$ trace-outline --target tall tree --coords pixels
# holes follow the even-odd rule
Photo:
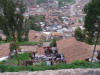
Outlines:
[[[25,39],[23,40],[28,41],[29,40],[28,36],[30,28],[30,20],[28,19],[25,20],[25,25],[24,29]]]
[[[15,0],[17,1],[11,0],[0,0],[0,8],[1,12],[0,12],[3,17],[4,17],[4,21],[2,21],[1,27],[4,33],[7,37],[8,38],[12,38],[14,40],[19,40],[19,42],[23,34],[23,24],[24,20],[23,22],[24,18],[23,14],[25,11],[25,6],[22,1],[23,0]]]
[[[1,13],[0,17],[0,21],[1,23],[0,24],[1,28],[3,31],[3,32],[7,37],[7,39],[11,38],[14,42],[10,44],[10,49],[11,51],[14,50],[16,51],[16,55],[18,62],[18,66],[19,64],[18,49],[18,47],[16,43],[16,41],[21,41],[22,37],[24,33],[23,30],[24,32],[23,28],[24,30],[24,18],[23,14],[25,11],[25,5],[24,5],[22,0],[0,0],[0,15]]]
[[[93,61],[94,53],[96,49],[96,47],[100,34],[100,0],[91,0],[91,2],[86,5],[84,9],[85,14],[86,12],[85,21],[85,25],[84,23],[85,30],[88,36],[89,39],[90,37],[90,42],[93,42],[95,44],[92,58],[91,63]]]

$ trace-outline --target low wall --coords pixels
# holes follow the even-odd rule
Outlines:
[[[11,72],[0,73],[0,75],[100,75],[100,69],[69,69],[65,70],[58,70],[50,71],[52,70],[48,71],[43,71],[29,72],[15,72],[9,73]]]

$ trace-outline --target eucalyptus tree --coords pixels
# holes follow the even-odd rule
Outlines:
[[[21,41],[22,37],[24,34],[24,18],[23,14],[24,14],[26,8],[22,0],[0,0],[0,26],[4,34],[6,35],[8,41],[9,38],[13,40],[10,40],[14,42],[12,43],[11,41],[10,46],[11,53],[13,49],[14,50],[16,51],[16,55],[18,62],[18,66],[19,64],[18,49],[18,47],[16,43],[17,41]]]
[[[91,43],[95,44],[92,58],[91,63],[93,60],[94,55],[96,48],[96,46],[98,42],[100,35],[100,0],[92,0],[85,6],[84,11],[86,15],[85,18],[85,25],[84,23],[85,30],[89,39],[89,43],[93,42]]]
[[[2,17],[0,16],[1,19],[3,17],[4,19],[1,23],[1,28],[3,31],[3,33],[7,36],[7,40],[9,38],[12,38],[15,42],[16,40],[21,41],[21,39],[23,35],[24,23],[23,25],[24,21],[24,16],[23,15],[25,11],[25,6],[22,0],[0,0],[0,8],[1,12],[0,12],[2,16]]]

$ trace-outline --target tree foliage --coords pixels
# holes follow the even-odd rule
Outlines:
[[[81,29],[80,27],[79,27],[75,29],[75,35],[74,35],[77,40],[80,41],[84,41],[85,37],[85,35]]]
[[[34,16],[30,16],[29,20],[30,18],[30,28],[33,30],[38,31],[42,31],[42,29],[40,25],[38,24],[39,25],[35,24],[45,20],[45,17],[41,15],[36,15]]]
[[[0,8],[1,12],[0,13],[1,13],[0,20],[3,20],[1,21],[0,21],[0,25],[2,26],[0,26],[3,31],[3,32],[7,37],[8,38],[12,38],[14,41],[16,39],[20,41],[21,37],[22,39],[23,31],[23,26],[24,18],[23,14],[25,11],[25,5],[24,5],[22,0],[15,0],[17,1],[11,0],[0,0]]]
[[[85,15],[86,13],[85,20],[85,25],[84,23],[85,30],[88,36],[88,37],[89,41],[88,39],[89,43],[93,43],[96,35],[98,35],[96,33],[100,32],[100,0],[91,0],[91,2],[86,5],[84,9]]]
[[[18,63],[18,66],[20,64],[20,60],[18,54],[19,47],[16,42],[11,42],[10,45],[10,55],[11,53],[12,55],[13,50],[17,51],[16,52],[16,55]],[[10,56],[11,59],[11,55]]]
[[[27,41],[29,40],[28,36],[30,28],[30,20],[28,19],[26,19],[25,22],[24,32],[25,36],[24,40]]]
[[[13,52],[11,51],[15,50],[19,48],[17,44],[18,43],[12,42],[10,44],[10,51]]]
[[[57,46],[56,41],[57,41],[56,37],[54,37],[50,45],[52,47],[56,47]]]
[[[86,33],[87,33],[88,37],[89,39],[90,37],[89,43],[93,43],[94,44],[94,48],[92,57],[91,61],[92,63],[95,53],[97,44],[100,37],[100,0],[91,0],[91,2],[86,5],[84,9],[85,14],[86,12],[85,21],[85,25],[84,25]]]

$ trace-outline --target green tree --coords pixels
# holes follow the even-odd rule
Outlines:
[[[63,18],[60,16],[58,16],[58,19],[62,22],[63,22]]]
[[[56,37],[54,37],[50,45],[52,47],[56,47],[57,46],[56,41],[57,41]]]
[[[19,47],[16,42],[11,42],[10,45],[10,55],[9,55],[11,59],[11,55],[14,50],[16,51],[16,55],[18,63],[18,66],[20,64],[20,60],[18,55],[18,51]]]
[[[24,32],[25,36],[25,39],[23,40],[28,41],[29,40],[28,36],[30,28],[30,20],[28,19],[26,19],[25,24],[25,30],[24,28],[25,32],[24,30],[25,34]]]
[[[84,41],[85,37],[85,35],[79,26],[78,28],[76,28],[74,33],[76,34],[74,35],[77,40],[80,41]]]
[[[41,26],[36,24],[37,23],[38,23],[45,20],[45,17],[41,15],[34,15],[36,16],[31,16],[29,17],[30,21],[30,28],[33,30],[38,31],[42,31],[42,30]]]
[[[0,0],[0,8],[2,17],[0,16],[1,19],[3,16],[3,20],[5,20],[1,22],[1,28],[3,31],[3,33],[7,36],[7,40],[9,38],[11,38],[14,40],[18,40],[19,42],[22,37],[23,33],[23,24],[24,20],[23,22],[24,18],[23,14],[25,11],[25,6],[22,1],[23,0],[15,0],[17,1],[11,0]]]
[[[2,37],[0,35],[0,41],[2,41]]]
[[[96,47],[100,34],[100,0],[91,0],[91,2],[90,2],[85,6],[84,11],[86,15],[85,18],[85,25],[84,23],[85,30],[87,34],[88,38],[90,38],[90,41],[95,44],[92,58],[91,63],[93,61],[94,53],[96,49]]]

